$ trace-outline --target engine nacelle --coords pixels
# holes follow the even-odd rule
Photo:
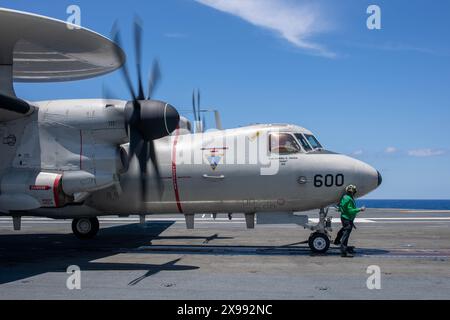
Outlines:
[[[12,171],[4,176],[1,181],[0,190],[0,209],[7,211],[23,211],[37,209],[42,207],[51,208],[61,207],[71,201],[71,198],[64,194],[62,187],[62,175],[55,173],[28,171]]]
[[[93,192],[109,187],[115,184],[116,182],[112,173],[104,173],[98,172],[95,175],[89,172],[85,171],[65,171],[62,177],[62,189],[64,193],[72,196],[78,193]]]
[[[112,173],[104,174],[100,173],[94,174],[84,171],[67,171],[62,174],[56,173],[29,171],[22,171],[13,170],[2,178],[0,186],[0,212],[17,211],[26,211],[41,208],[58,208],[75,202],[76,199],[82,199],[82,196],[114,185],[117,181]]]

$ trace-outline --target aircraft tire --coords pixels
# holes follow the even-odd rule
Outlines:
[[[94,238],[97,234],[99,230],[99,223],[98,218],[94,217],[95,218],[78,218],[73,220],[72,223],[72,230],[75,236],[81,240],[85,240]]]
[[[316,232],[311,235],[308,241],[309,246],[313,253],[326,253],[328,250],[330,246],[330,241],[327,235],[325,234]]]

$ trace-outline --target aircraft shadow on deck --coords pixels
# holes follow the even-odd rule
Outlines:
[[[227,237],[219,236],[216,232],[216,234],[207,237],[201,236],[158,236],[153,239],[154,240],[200,240],[204,239],[203,244],[206,244],[214,240],[231,240],[235,238],[231,237]]]
[[[20,234],[0,235],[0,284],[8,283],[21,280],[49,272],[66,272],[67,267],[71,265],[78,265],[82,271],[107,271],[111,270],[146,271],[143,276],[130,282],[129,285],[133,285],[150,276],[162,271],[185,271],[198,269],[200,267],[176,264],[182,259],[172,260],[160,265],[156,264],[126,263],[114,263],[92,262],[101,259],[127,252],[138,247],[149,244],[174,223],[165,221],[159,223],[149,224],[144,228],[138,224],[115,226],[101,229],[97,238],[86,241],[79,240],[72,234]]]
[[[146,278],[163,271],[186,271],[199,269],[199,266],[179,265],[180,259],[170,260],[163,264],[119,263],[93,262],[95,261],[122,253],[159,254],[171,255],[175,254],[238,255],[287,255],[310,256],[311,252],[305,242],[300,242],[278,246],[212,245],[208,242],[215,240],[230,240],[234,237],[221,237],[217,234],[205,237],[201,236],[161,236],[174,222],[163,221],[156,223],[149,223],[144,227],[138,224],[123,225],[103,228],[95,239],[84,241],[79,240],[72,234],[18,234],[0,235],[0,284],[8,283],[21,280],[49,272],[66,272],[67,267],[71,265],[78,265],[82,271],[113,271],[117,270],[132,271],[145,271],[145,274],[127,284],[133,286]],[[152,245],[153,240],[175,240],[184,239],[191,240],[204,239],[203,245]],[[370,249],[359,249],[356,255],[373,256],[389,254],[388,250]],[[326,255],[330,256],[339,255],[338,247],[332,247]]]
[[[232,245],[155,245],[143,247],[137,249],[138,252],[146,254],[189,254],[212,255],[234,255],[232,256],[247,255],[294,256],[336,256],[340,255],[340,251],[339,247],[331,247],[326,254],[313,254],[308,246],[300,246],[296,245],[268,246],[261,245],[259,246]],[[371,256],[388,255],[390,251],[381,249],[363,248],[358,248],[355,253],[356,257],[361,256]]]

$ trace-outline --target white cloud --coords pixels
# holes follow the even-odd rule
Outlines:
[[[359,156],[363,154],[364,153],[363,150],[357,150],[353,152],[352,155],[357,156]]]
[[[396,153],[398,151],[397,148],[393,147],[388,147],[385,149],[385,153],[390,154]]]
[[[428,157],[437,156],[445,154],[445,151],[443,150],[437,150],[426,148],[428,149],[417,149],[408,151],[408,155],[410,156],[417,157]]]
[[[284,0],[194,0],[200,3],[218,10],[238,17],[256,26],[271,30],[277,33],[278,35],[297,47],[304,49],[313,54],[331,58],[337,57],[335,53],[329,51],[325,47],[310,40],[313,35],[325,31],[327,27],[320,8],[317,4],[313,5],[312,2],[304,2],[300,4],[298,1]]]

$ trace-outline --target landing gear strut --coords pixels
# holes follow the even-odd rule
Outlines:
[[[319,214],[319,221],[317,225],[307,225],[306,227],[312,231],[314,231],[309,238],[308,243],[311,250],[315,253],[326,253],[330,246],[330,234],[328,234],[332,231],[331,224],[331,218],[329,217],[327,218],[328,213],[328,209],[321,208]]]
[[[98,218],[94,217],[95,218],[78,218],[73,220],[72,224],[72,228],[73,232],[77,238],[84,240],[90,239],[94,238],[97,234],[99,230],[99,223]]]

